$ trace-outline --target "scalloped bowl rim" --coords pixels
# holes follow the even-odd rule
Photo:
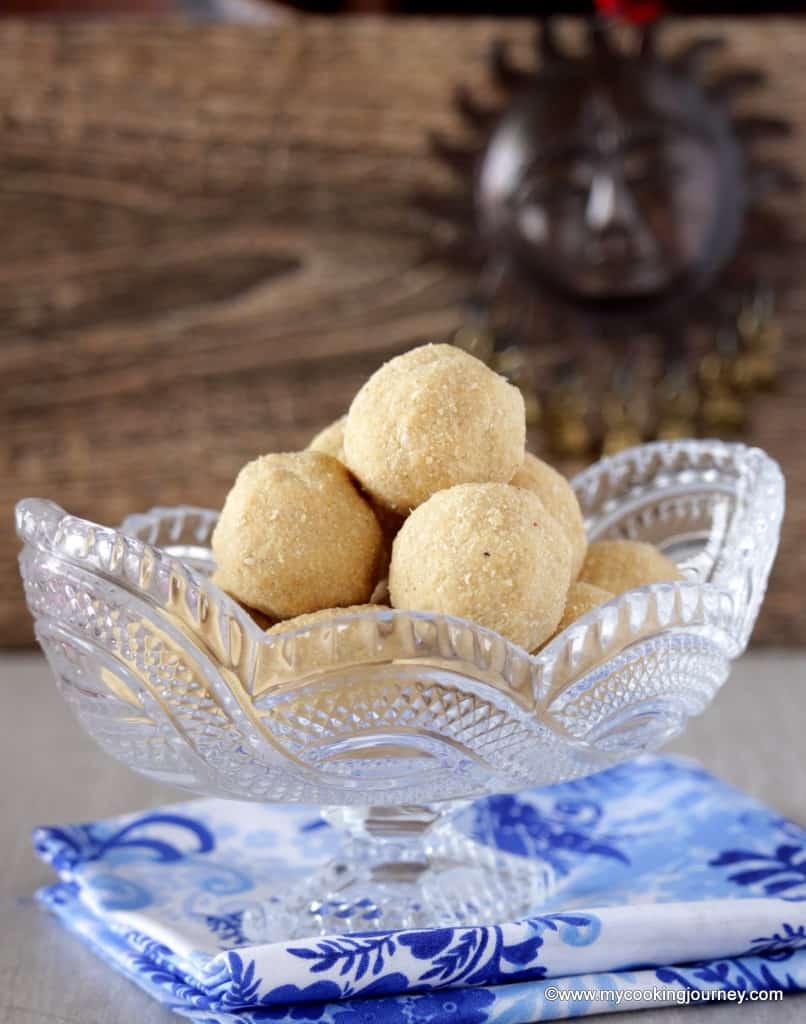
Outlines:
[[[602,625],[615,614],[620,615],[639,596],[654,597],[671,594],[673,598],[687,594],[712,595],[716,602],[730,602],[730,610],[724,604],[718,618],[735,611],[735,599],[727,587],[705,581],[688,579],[650,584],[623,592],[585,614],[555,635],[538,651],[531,653],[496,631],[473,620],[446,613],[415,609],[381,608],[339,612],[329,618],[268,634],[237,601],[186,560],[170,553],[168,549],[150,544],[127,532],[133,521],[155,521],[161,517],[190,513],[214,521],[219,516],[216,510],[194,506],[156,506],[146,512],[129,514],[119,527],[109,527],[67,512],[49,499],[26,498],[18,502],[15,510],[17,532],[26,543],[30,543],[23,526],[24,515],[35,508],[40,512],[48,509],[51,541],[60,529],[70,523],[86,528],[108,531],[119,536],[189,576],[200,591],[211,595],[259,644],[276,645],[297,636],[314,635],[357,620],[387,622],[398,616],[409,616],[423,622],[461,627],[504,645],[510,657],[530,663],[536,669],[549,668],[556,663],[581,635]],[[630,458],[638,451],[651,453],[653,449],[669,450],[670,442],[653,442],[623,451],[598,461],[573,478],[571,484],[578,493],[596,476]],[[778,470],[777,464],[760,449],[724,442],[686,440],[672,444],[673,448],[686,452],[709,445],[724,448],[725,455],[759,453],[769,465]],[[725,654],[734,658],[741,650],[741,642],[726,637]],[[686,623],[672,623],[668,628],[684,626]],[[658,635],[664,630],[658,629],[652,635]],[[200,543],[199,549],[210,550]]]

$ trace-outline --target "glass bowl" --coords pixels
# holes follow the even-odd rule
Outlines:
[[[463,809],[475,798],[582,777],[662,745],[707,707],[748,642],[778,543],[785,488],[779,467],[760,450],[711,440],[646,444],[601,461],[574,479],[590,538],[622,537],[652,541],[679,564],[684,580],[647,586],[622,594],[573,623],[534,656],[475,623],[445,615],[393,609],[339,614],[333,620],[268,636],[242,608],[207,578],[214,567],[209,544],[217,513],[196,507],[161,508],[128,517],[118,529],[95,525],[40,499],[23,499],[16,509],[21,571],[38,638],[62,692],[83,727],[107,753],[160,782],[238,800],[315,804],[345,835],[342,853],[316,875],[248,910],[245,927],[253,939],[342,931],[510,920],[537,908],[553,886],[550,865],[499,851],[486,841],[482,811]],[[472,839],[460,818],[473,813]]]

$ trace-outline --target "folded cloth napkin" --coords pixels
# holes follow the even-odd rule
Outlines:
[[[511,853],[545,857],[560,880],[550,902],[525,920],[490,926],[356,934],[250,945],[243,935],[244,912],[277,886],[277,879],[304,876],[334,853],[337,838],[311,808],[246,804],[208,798],[89,824],[38,828],[34,835],[37,853],[57,870],[61,880],[38,893],[42,902],[104,959],[166,1006],[200,1024],[255,1024],[260,1021],[332,1024],[483,1024],[494,1021],[515,1024],[607,1011],[712,999],[748,1000],[806,989],[806,831],[682,759],[647,756],[583,780],[485,801],[494,842]]]

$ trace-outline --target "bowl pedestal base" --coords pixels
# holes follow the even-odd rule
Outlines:
[[[437,805],[412,807],[326,808],[325,819],[345,833],[337,855],[311,876],[245,911],[243,931],[249,942],[270,942],[321,935],[402,929],[418,929],[491,924],[515,920],[537,910],[546,900],[554,887],[554,872],[548,863],[508,853],[470,837],[455,825],[456,812],[464,805],[451,804],[442,809]],[[473,831],[484,834],[484,824],[477,813]]]

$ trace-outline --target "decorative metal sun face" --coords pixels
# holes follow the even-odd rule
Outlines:
[[[706,98],[696,83],[655,63],[619,59],[607,51],[605,55],[569,64],[562,73],[546,76],[540,87],[523,95],[494,129],[479,167],[476,197],[479,227],[492,249],[510,253],[521,270],[578,303],[638,303],[697,288],[731,255],[743,216],[745,196],[743,155],[724,113]]]
[[[772,386],[781,335],[772,294],[787,282],[767,280],[753,259],[757,242],[768,247],[772,223],[778,252],[787,235],[774,212],[760,209],[765,195],[797,188],[799,182],[779,163],[757,159],[755,141],[790,133],[788,123],[776,117],[736,114],[735,100],[764,82],[756,70],[731,68],[709,76],[705,59],[722,46],[721,38],[699,37],[669,55],[659,52],[660,21],[640,29],[636,46],[617,45],[606,20],[586,19],[586,45],[571,52],[561,44],[551,20],[540,22],[535,42],[539,62],[533,69],[514,64],[504,43],[493,46],[488,64],[500,100],[487,107],[461,88],[454,99],[466,132],[461,145],[433,137],[434,153],[455,173],[454,190],[416,197],[421,208],[451,230],[432,232],[442,258],[469,271],[467,304],[453,341],[486,359],[523,389],[533,426],[556,457],[583,458],[654,438],[737,435],[742,430],[751,393]]]
[[[458,103],[476,138],[460,150],[437,143],[438,152],[465,174],[467,229],[475,233],[489,270],[515,276],[588,312],[642,317],[662,314],[708,289],[730,262],[737,249],[749,203],[755,197],[753,173],[744,145],[755,133],[784,131],[783,123],[770,118],[733,119],[730,101],[735,92],[758,83],[758,76],[745,72],[727,76],[708,88],[701,79],[701,57],[720,42],[714,39],[698,40],[675,58],[661,59],[647,34],[638,53],[624,53],[612,45],[604,22],[590,23],[590,44],[581,55],[571,56],[560,50],[550,23],[544,22],[538,37],[543,66],[532,72],[517,68],[499,44],[490,61],[495,81],[509,90],[512,100],[499,111],[482,110],[464,94]]]

